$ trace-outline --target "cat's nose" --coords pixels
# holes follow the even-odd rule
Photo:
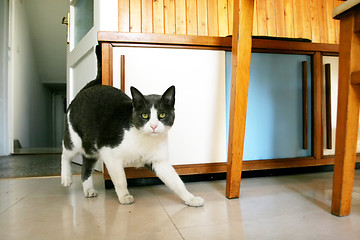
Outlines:
[[[157,127],[157,125],[152,125],[150,126],[153,130],[154,132]]]

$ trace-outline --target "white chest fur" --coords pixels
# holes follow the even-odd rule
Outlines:
[[[117,161],[122,161],[124,167],[141,167],[147,164],[153,163],[159,161],[168,161],[168,139],[167,134],[151,135],[147,135],[133,127],[129,130],[125,130],[124,137],[122,143],[118,146],[114,148],[105,147],[99,150],[100,158],[116,158]]]

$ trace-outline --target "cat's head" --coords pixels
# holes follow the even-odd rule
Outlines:
[[[153,136],[166,134],[170,129],[174,123],[175,115],[174,109],[175,99],[175,87],[171,86],[165,91],[163,95],[148,95],[144,96],[141,92],[134,87],[131,87],[132,100],[133,104],[133,110],[132,121],[134,126],[140,131],[144,134]]]

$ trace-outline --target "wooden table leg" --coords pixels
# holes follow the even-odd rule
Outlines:
[[[242,167],[243,149],[244,143],[246,116],[248,91],[250,68],[252,41],[253,12],[254,10],[254,0],[235,0],[234,4],[232,49],[231,86],[230,114],[229,133],[228,162],[227,176],[226,195],[229,198],[238,198],[240,194],[240,186]]]
[[[356,23],[356,19],[360,19],[353,11],[348,13],[340,18],[340,41],[339,64],[339,78],[338,99],[337,122],[336,139],[335,166],[333,183],[332,204],[331,213],[337,216],[345,216],[350,214],[354,178],[356,155],[357,138],[358,132],[359,108],[359,86],[356,82],[356,79],[351,79],[352,73],[360,72],[360,43],[358,33],[354,33]]]

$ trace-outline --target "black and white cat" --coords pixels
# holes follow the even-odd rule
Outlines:
[[[186,188],[169,161],[168,150],[168,133],[174,122],[175,87],[171,86],[161,95],[150,95],[144,96],[137,88],[131,87],[132,99],[118,89],[108,86],[101,85],[101,68],[96,79],[91,82],[80,91],[68,108],[66,118],[66,124],[61,161],[61,181],[64,186],[70,186],[72,182],[71,159],[80,153],[83,158],[82,173],[83,189],[85,197],[96,197],[98,193],[93,187],[92,172],[95,164],[99,158],[105,163],[115,187],[118,198],[121,204],[130,204],[134,202],[133,196],[129,194],[124,170],[125,166],[134,166],[138,167],[149,166],[163,182],[183,200],[187,205],[196,207],[204,205],[204,200],[200,197],[193,196]]]

